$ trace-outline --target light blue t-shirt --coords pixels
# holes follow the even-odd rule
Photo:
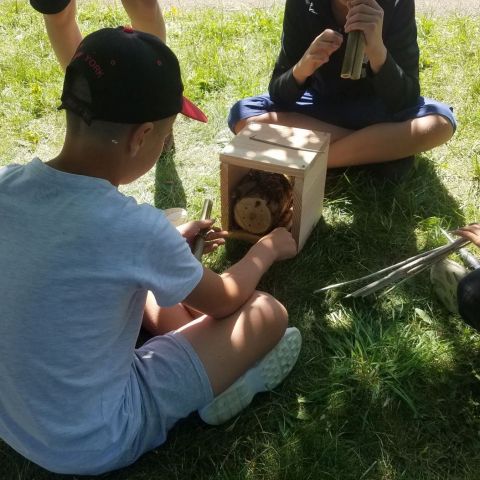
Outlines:
[[[140,400],[132,368],[135,343],[140,328],[147,291],[153,292],[159,305],[170,306],[184,300],[202,278],[202,266],[192,255],[186,242],[160,211],[148,205],[138,205],[134,199],[124,196],[106,180],[60,172],[36,159],[25,166],[11,165],[0,171],[0,437],[16,450],[31,460],[50,469],[69,462],[94,461],[99,451],[104,458],[120,438],[126,442],[138,432]]]

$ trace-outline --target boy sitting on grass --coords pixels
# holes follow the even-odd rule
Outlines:
[[[368,165],[368,170],[377,177],[400,180],[413,164],[413,156],[449,141],[455,130],[456,122],[450,107],[437,101],[420,96],[419,73],[419,57],[414,0],[286,0],[281,47],[269,85],[269,93],[241,100],[232,107],[229,118],[229,126],[236,134],[249,122],[266,122],[328,132],[332,135],[328,163],[329,168]],[[346,47],[345,34],[358,30],[364,35],[366,60],[360,80],[341,79],[341,69]]]
[[[178,112],[204,121],[204,115],[184,98],[178,62],[171,50],[155,36],[122,27],[98,31],[84,38],[66,71],[61,108],[66,109],[67,131],[61,154],[45,163],[36,158],[25,166],[11,165],[0,170],[0,280],[2,295],[0,315],[0,438],[28,459],[52,471],[67,474],[98,474],[129,465],[145,452],[164,443],[168,431],[180,419],[198,410],[201,418],[210,425],[223,423],[248,405],[255,393],[276,387],[292,369],[300,352],[301,338],[298,329],[287,327],[287,311],[270,295],[254,290],[262,275],[276,261],[295,256],[296,244],[288,230],[278,228],[258,241],[241,260],[220,276],[204,267],[193,257],[188,244],[201,229],[210,228],[213,221],[191,222],[176,230],[159,210],[122,195],[116,188],[140,177],[154,165]],[[136,350],[135,343],[142,323],[154,337]],[[211,232],[207,239],[208,250],[223,243],[223,232]],[[194,319],[193,311],[204,313]]]

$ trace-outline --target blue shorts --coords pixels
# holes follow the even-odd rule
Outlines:
[[[286,107],[274,103],[267,94],[247,98],[239,101],[231,108],[228,119],[229,126],[232,131],[237,122],[244,119],[272,112],[293,112],[310,116],[330,124],[349,129],[356,130],[375,124],[389,122],[398,122],[430,115],[442,115],[450,121],[455,131],[456,121],[451,107],[432,99],[420,97],[416,105],[396,113],[390,113],[379,98],[371,98],[349,99],[334,97],[322,97],[311,91],[306,91],[300,99],[293,105]]]

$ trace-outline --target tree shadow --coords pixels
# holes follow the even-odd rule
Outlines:
[[[178,174],[175,162],[175,154],[174,147],[167,152],[162,153],[155,167],[155,179],[154,202],[155,207],[162,209],[177,207],[185,208],[187,203],[186,196],[181,180]]]

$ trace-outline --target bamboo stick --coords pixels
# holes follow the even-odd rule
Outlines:
[[[395,269],[404,265],[412,261],[426,256],[435,251],[444,248],[441,246],[429,251],[424,252],[409,258],[398,263],[385,268],[362,277],[355,279],[331,285],[316,290],[312,293],[318,293],[345,286],[355,283],[368,280]]]
[[[363,63],[365,52],[365,38],[363,32],[356,32],[360,34],[358,36],[357,47],[355,53],[351,74],[351,80],[358,80],[361,78]]]
[[[357,31],[351,31],[347,36],[347,41],[346,45],[345,52],[341,73],[341,77],[347,79],[351,78],[357,47],[361,32]]]
[[[373,293],[386,286],[397,282],[406,277],[411,277],[419,273],[435,263],[447,257],[452,252],[469,243],[469,240],[461,238],[454,242],[438,248],[429,252],[428,255],[410,262],[398,268],[387,275],[353,292],[345,297],[348,298],[352,297],[354,298],[359,296],[364,297]]]
[[[202,229],[199,233],[195,239],[193,249],[193,255],[199,260],[201,260],[205,243],[205,239],[207,232],[208,234],[208,229]],[[201,215],[201,220],[206,220],[210,218],[213,204],[213,201],[210,199],[205,199],[204,202]]]

